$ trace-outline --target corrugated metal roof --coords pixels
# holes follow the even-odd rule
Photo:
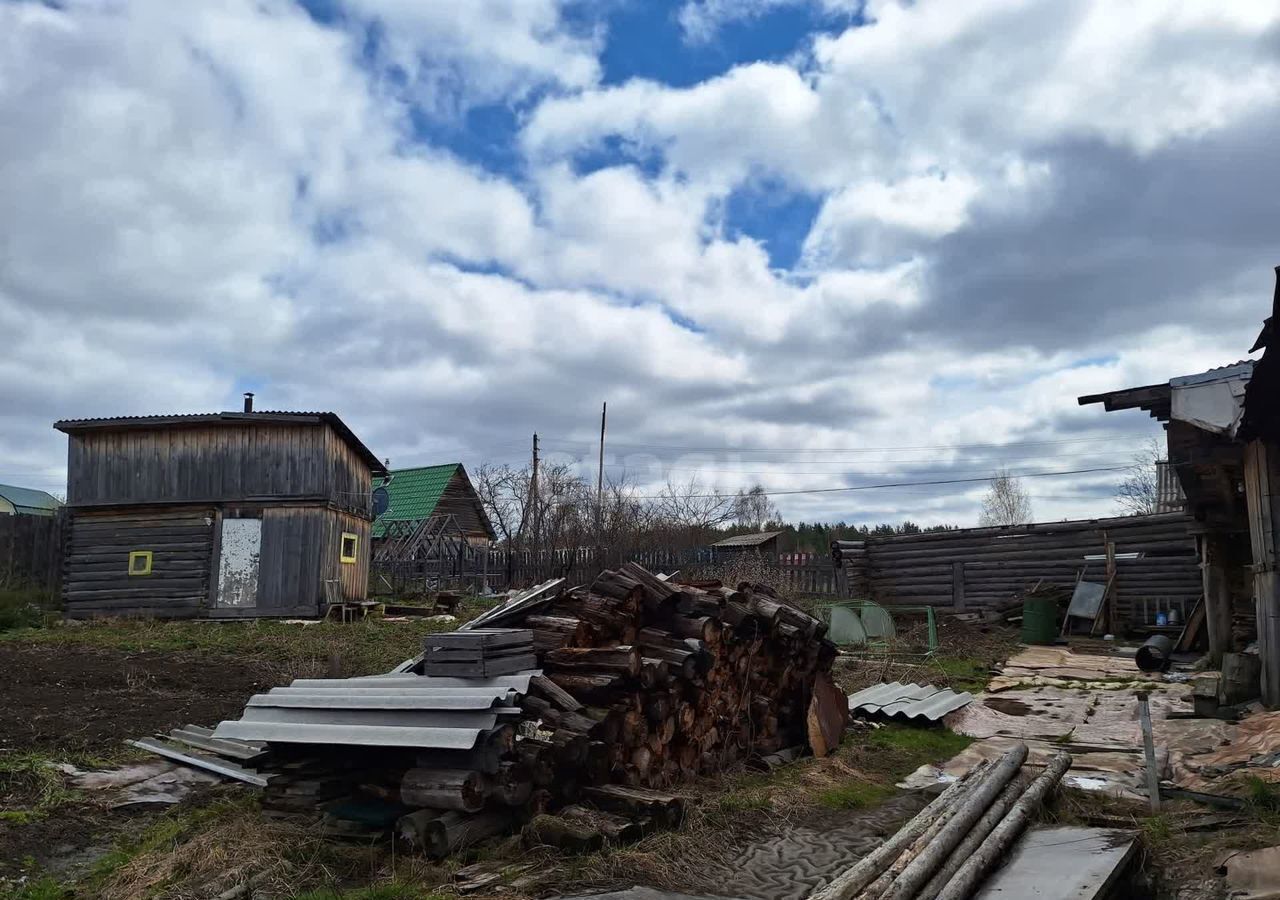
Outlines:
[[[21,513],[41,515],[52,515],[62,504],[57,499],[47,492],[4,484],[0,484],[0,497],[10,503]]]
[[[70,434],[98,430],[152,428],[159,427],[178,427],[198,425],[241,425],[259,423],[327,423],[368,464],[372,473],[381,476],[387,473],[385,466],[363,443],[336,413],[319,411],[279,411],[265,410],[249,412],[228,411],[211,413],[106,417],[59,420],[52,426],[57,430]]]
[[[924,718],[930,721],[936,721],[948,713],[967,705],[974,698],[969,692],[957,693],[947,688],[941,688],[930,685],[905,684],[894,682],[870,687],[849,696],[849,708],[851,712],[911,719]]]
[[[724,539],[712,544],[713,547],[727,547],[758,546],[782,535],[783,531],[766,532],[740,535]]]
[[[470,679],[397,674],[346,679],[298,679],[290,685],[253,696],[238,721],[221,722],[214,733],[214,737],[255,741],[468,750],[474,747],[482,734],[519,715],[515,698],[526,692],[536,670],[507,676]]]
[[[391,479],[385,486],[390,500],[387,511],[376,520],[373,527],[373,537],[382,537],[387,523],[395,521],[412,521],[429,518],[433,515],[450,481],[459,468],[460,462],[440,465],[394,470],[390,471]]]

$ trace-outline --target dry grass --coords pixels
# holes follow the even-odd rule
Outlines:
[[[253,801],[224,799],[202,806],[174,810],[144,832],[138,839],[111,852],[79,888],[105,900],[149,897],[158,900],[194,900],[212,897],[237,886],[252,884],[254,897],[295,897],[312,891],[316,896],[375,896],[371,891],[411,884],[416,898],[448,881],[448,870],[418,857],[398,857],[385,846],[338,842],[321,837],[309,822],[282,822],[263,818]]]
[[[1018,634],[1014,629],[1003,626],[975,626],[940,618],[937,624],[938,652],[927,659],[916,652],[925,642],[921,635],[923,624],[919,623],[901,629],[899,637],[882,652],[869,651],[855,656],[841,656],[835,663],[833,674],[840,687],[850,693],[883,682],[928,683],[957,690],[975,692],[984,689],[992,672],[1015,652],[1018,645]]]

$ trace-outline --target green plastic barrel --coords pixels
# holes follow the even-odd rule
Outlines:
[[[1058,616],[1057,601],[1054,597],[1032,597],[1024,598],[1021,639],[1024,643],[1035,644],[1052,644],[1058,635],[1059,625],[1057,621]]]

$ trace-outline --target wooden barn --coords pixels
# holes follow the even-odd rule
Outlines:
[[[244,412],[67,420],[53,426],[69,436],[66,543],[63,588],[65,614],[72,618],[109,615],[224,618],[314,616],[324,613],[329,602],[363,600],[368,589],[372,478],[386,475],[385,467],[335,414],[325,412],[253,412],[251,395],[246,395]]]

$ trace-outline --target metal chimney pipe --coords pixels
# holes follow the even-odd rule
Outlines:
[[[245,392],[244,394],[243,413],[249,413],[253,412],[253,404],[254,392]]]

